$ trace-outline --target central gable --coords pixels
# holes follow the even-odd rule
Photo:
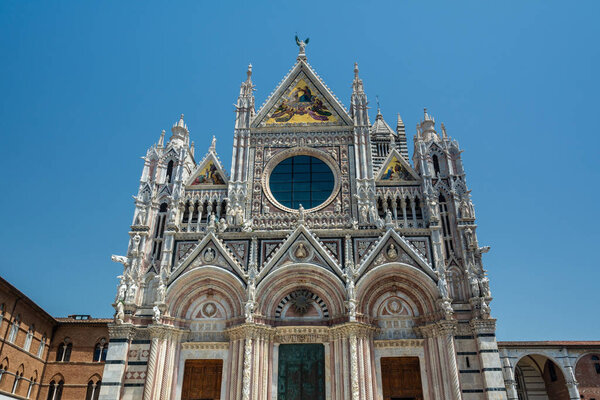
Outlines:
[[[282,82],[266,102],[258,113],[252,124],[253,127],[272,127],[318,125],[353,125],[353,121],[340,103],[320,79],[304,61],[300,60]]]

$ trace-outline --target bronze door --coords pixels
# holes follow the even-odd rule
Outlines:
[[[418,357],[383,357],[381,361],[382,387],[384,400],[422,400],[423,398],[419,361]]]
[[[325,400],[324,368],[324,348],[322,344],[281,344],[279,348],[278,381],[278,400]]]
[[[186,360],[183,382],[182,395],[181,400],[220,400],[223,360]]]

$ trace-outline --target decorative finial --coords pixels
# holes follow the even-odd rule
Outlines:
[[[216,146],[216,137],[213,135],[211,143],[209,150],[209,151],[214,152],[215,152]]]
[[[161,132],[161,133],[158,144],[161,148],[162,146],[163,148],[165,135],[166,133],[164,129],[163,129]]]
[[[298,59],[306,59],[305,50],[306,45],[310,42],[308,37],[304,40],[300,40],[297,34],[296,33],[295,38],[296,44],[298,45],[299,49]]]
[[[376,95],[377,111],[378,116],[380,113],[381,115],[380,108],[380,104],[378,95]]]
[[[190,147],[190,152],[193,158],[195,151],[195,146],[194,141],[192,141]]]
[[[252,71],[252,66],[251,62],[248,66],[247,75],[247,81],[249,82],[251,81]]]
[[[184,118],[184,114],[183,113],[180,115],[180,119],[183,119]]]
[[[356,61],[354,64],[354,71],[355,79],[358,79],[358,72],[359,74],[358,64]]]

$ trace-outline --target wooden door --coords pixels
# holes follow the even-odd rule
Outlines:
[[[325,400],[324,370],[324,348],[322,344],[281,344],[279,348],[278,381],[278,400]]]
[[[422,400],[423,397],[419,361],[418,357],[385,357],[381,359],[381,368],[383,392],[383,396],[384,400]]]
[[[186,360],[184,373],[182,395],[181,400],[220,400],[223,360]]]

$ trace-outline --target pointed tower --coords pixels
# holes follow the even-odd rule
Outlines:
[[[371,150],[373,166],[374,171],[379,171],[381,165],[391,150],[396,147],[396,134],[385,121],[379,107],[378,107],[376,119],[372,126],[370,131],[371,145]]]
[[[397,146],[399,150],[401,155],[407,160],[409,160],[407,141],[405,126],[403,120],[398,112],[396,129],[397,139]]]
[[[234,134],[231,170],[231,178],[228,193],[230,211],[229,216],[230,223],[240,225],[246,220],[246,208],[247,178],[248,162],[250,143],[250,126],[255,114],[255,101],[253,92],[255,87],[252,82],[252,65],[248,64],[247,77],[246,81],[242,82],[236,106],[236,118]],[[238,216],[232,220],[232,215]]]

